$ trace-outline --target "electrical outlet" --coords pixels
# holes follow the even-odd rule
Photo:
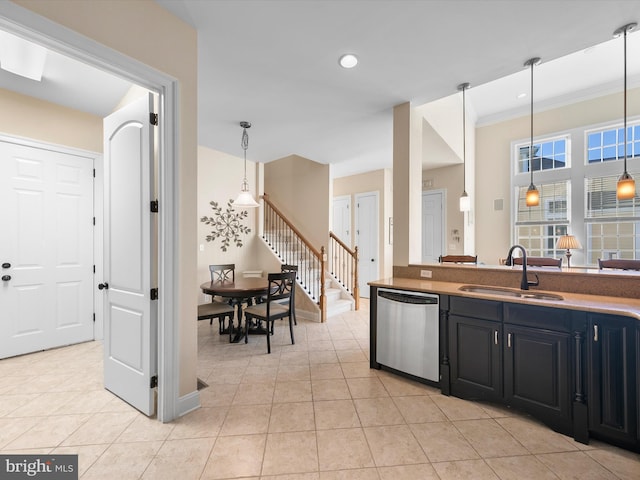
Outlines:
[[[432,271],[428,270],[421,270],[420,272],[420,276],[424,278],[432,278]]]

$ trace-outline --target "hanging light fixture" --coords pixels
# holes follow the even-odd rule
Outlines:
[[[526,195],[526,207],[538,206],[540,201],[540,194],[533,182],[533,104],[533,66],[539,64],[541,60],[539,57],[534,57],[525,62],[524,66],[531,66],[531,90],[530,129],[529,167],[531,180]]]
[[[233,203],[234,207],[254,208],[260,206],[255,200],[249,190],[249,186],[247,178],[246,167],[247,162],[246,157],[246,153],[248,146],[248,138],[247,129],[251,127],[251,123],[243,121],[239,125],[243,128],[241,144],[244,152],[244,176],[240,193]]]
[[[627,171],[627,33],[633,30],[637,25],[637,23],[631,23],[621,27],[614,31],[614,37],[624,36],[624,117],[624,121],[623,125],[624,131],[624,144],[623,148],[624,152],[624,169],[623,173],[619,179],[617,185],[616,195],[618,200],[626,200],[635,198],[635,181]]]
[[[466,105],[465,90],[471,85],[467,82],[458,85],[457,89],[462,91],[462,103],[463,107],[462,114],[463,120],[462,124],[463,148],[463,191],[459,201],[459,207],[461,212],[466,212],[470,211],[470,198],[466,191]]]

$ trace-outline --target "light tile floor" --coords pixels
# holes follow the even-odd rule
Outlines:
[[[640,456],[596,441],[587,447],[555,432],[529,418],[499,407],[442,396],[439,390],[381,371],[368,368],[368,303],[364,299],[361,310],[330,318],[324,325],[299,319],[295,328],[296,344],[291,346],[285,321],[278,324],[273,340],[273,353],[267,356],[265,339],[251,336],[249,345],[227,343],[229,337],[217,335],[217,325],[198,324],[198,376],[210,386],[201,391],[201,408],[167,425],[145,417],[102,388],[102,344],[93,342],[0,361],[0,453],[79,453],[81,479],[180,479],[380,480],[427,479],[640,479]]]

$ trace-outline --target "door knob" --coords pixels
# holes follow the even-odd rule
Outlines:
[[[12,277],[9,275],[4,275],[1,277],[2,281],[10,281]]]
[[[375,262],[375,258],[374,260],[372,257],[371,262]]]
[[[3,263],[2,266],[3,269],[7,269],[11,267],[11,264],[9,263]]]
[[[109,286],[107,282],[98,284],[98,289],[101,290],[108,290]]]

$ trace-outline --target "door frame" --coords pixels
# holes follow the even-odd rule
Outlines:
[[[158,300],[158,401],[157,418],[162,422],[168,422],[199,405],[199,398],[189,398],[181,406],[179,395],[178,302],[178,221],[179,175],[177,146],[179,109],[178,80],[147,65],[11,2],[3,3],[0,15],[0,28],[94,67],[101,69],[150,90],[159,96],[158,157],[158,196],[163,203],[158,213],[158,286],[161,293]]]

